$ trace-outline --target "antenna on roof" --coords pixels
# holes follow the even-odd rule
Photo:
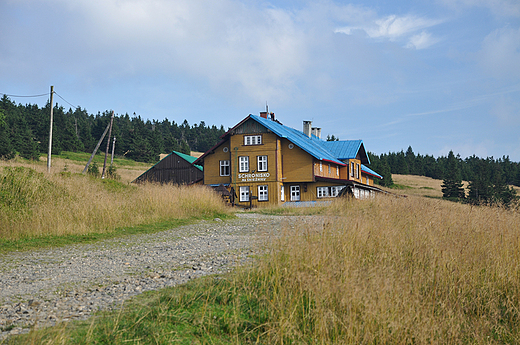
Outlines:
[[[266,100],[266,112],[269,113],[268,109],[268,105]]]

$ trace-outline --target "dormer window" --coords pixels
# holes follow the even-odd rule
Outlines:
[[[262,143],[262,136],[260,135],[247,135],[245,136],[244,137],[244,145],[248,146],[253,145],[261,145]]]

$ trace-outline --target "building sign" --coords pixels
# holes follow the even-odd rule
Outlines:
[[[242,181],[239,182],[260,182],[265,181],[270,175],[269,171],[264,173],[248,173],[238,174],[238,179]]]

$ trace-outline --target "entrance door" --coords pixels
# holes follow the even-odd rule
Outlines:
[[[298,185],[294,186],[291,186],[290,189],[290,200],[293,201],[300,201],[300,186]]]

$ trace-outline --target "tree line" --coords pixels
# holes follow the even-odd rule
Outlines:
[[[145,120],[134,114],[115,115],[113,125],[112,134],[116,139],[115,154],[138,161],[147,162],[154,162],[158,161],[160,153],[169,153],[174,150],[188,154],[192,151],[204,152],[211,148],[225,132],[224,127],[208,126],[202,121],[198,124],[190,125],[186,119],[181,125],[167,119],[162,121],[152,120]],[[48,103],[43,107],[31,104],[16,104],[4,95],[0,100],[0,158],[9,159],[18,154],[22,157],[29,159],[38,159],[40,155],[48,151],[50,116],[50,104]],[[53,139],[52,154],[59,154],[63,151],[84,152],[92,152],[110,120],[111,112],[107,111],[94,115],[81,108],[65,110],[63,106],[56,105],[53,110]]]
[[[445,194],[449,198],[456,197],[460,191],[450,183],[461,181],[469,181],[468,200],[480,200],[484,202],[491,202],[498,199],[507,201],[511,192],[507,185],[520,186],[520,163],[512,162],[507,155],[498,159],[472,156],[464,159],[452,154],[436,158],[430,155],[415,154],[411,146],[405,151],[380,154],[368,153],[371,163],[370,167],[384,177],[378,182],[385,187],[393,185],[391,174],[418,175],[444,180],[448,185],[448,190],[456,190]],[[115,154],[139,161],[152,163],[159,160],[159,154],[177,151],[188,154],[192,151],[205,152],[218,142],[220,136],[225,133],[224,127],[208,126],[202,121],[198,124],[190,125],[186,119],[181,125],[169,120],[145,120],[134,114],[115,115],[112,133],[116,137]],[[48,151],[50,112],[50,103],[41,108],[32,104],[16,104],[5,95],[0,100],[0,158],[9,159],[17,154],[28,159],[37,159]],[[58,155],[61,151],[92,152],[110,120],[111,112],[107,111],[94,115],[81,108],[66,110],[57,104],[53,111],[54,123],[52,152]],[[333,136],[326,140],[339,140]]]
[[[507,155],[497,159],[492,157],[480,158],[474,155],[464,159],[450,151],[449,155],[436,158],[429,155],[414,154],[412,147],[408,147],[407,151],[394,152],[378,155],[368,152],[371,163],[371,168],[380,173],[384,178],[378,182],[382,185],[389,187],[393,185],[391,174],[415,175],[431,177],[431,178],[443,180],[443,197],[453,200],[464,200],[471,203],[498,203],[509,204],[516,199],[516,193],[509,185],[520,186],[520,163],[511,161]],[[462,181],[468,181],[467,192],[463,187]]]

